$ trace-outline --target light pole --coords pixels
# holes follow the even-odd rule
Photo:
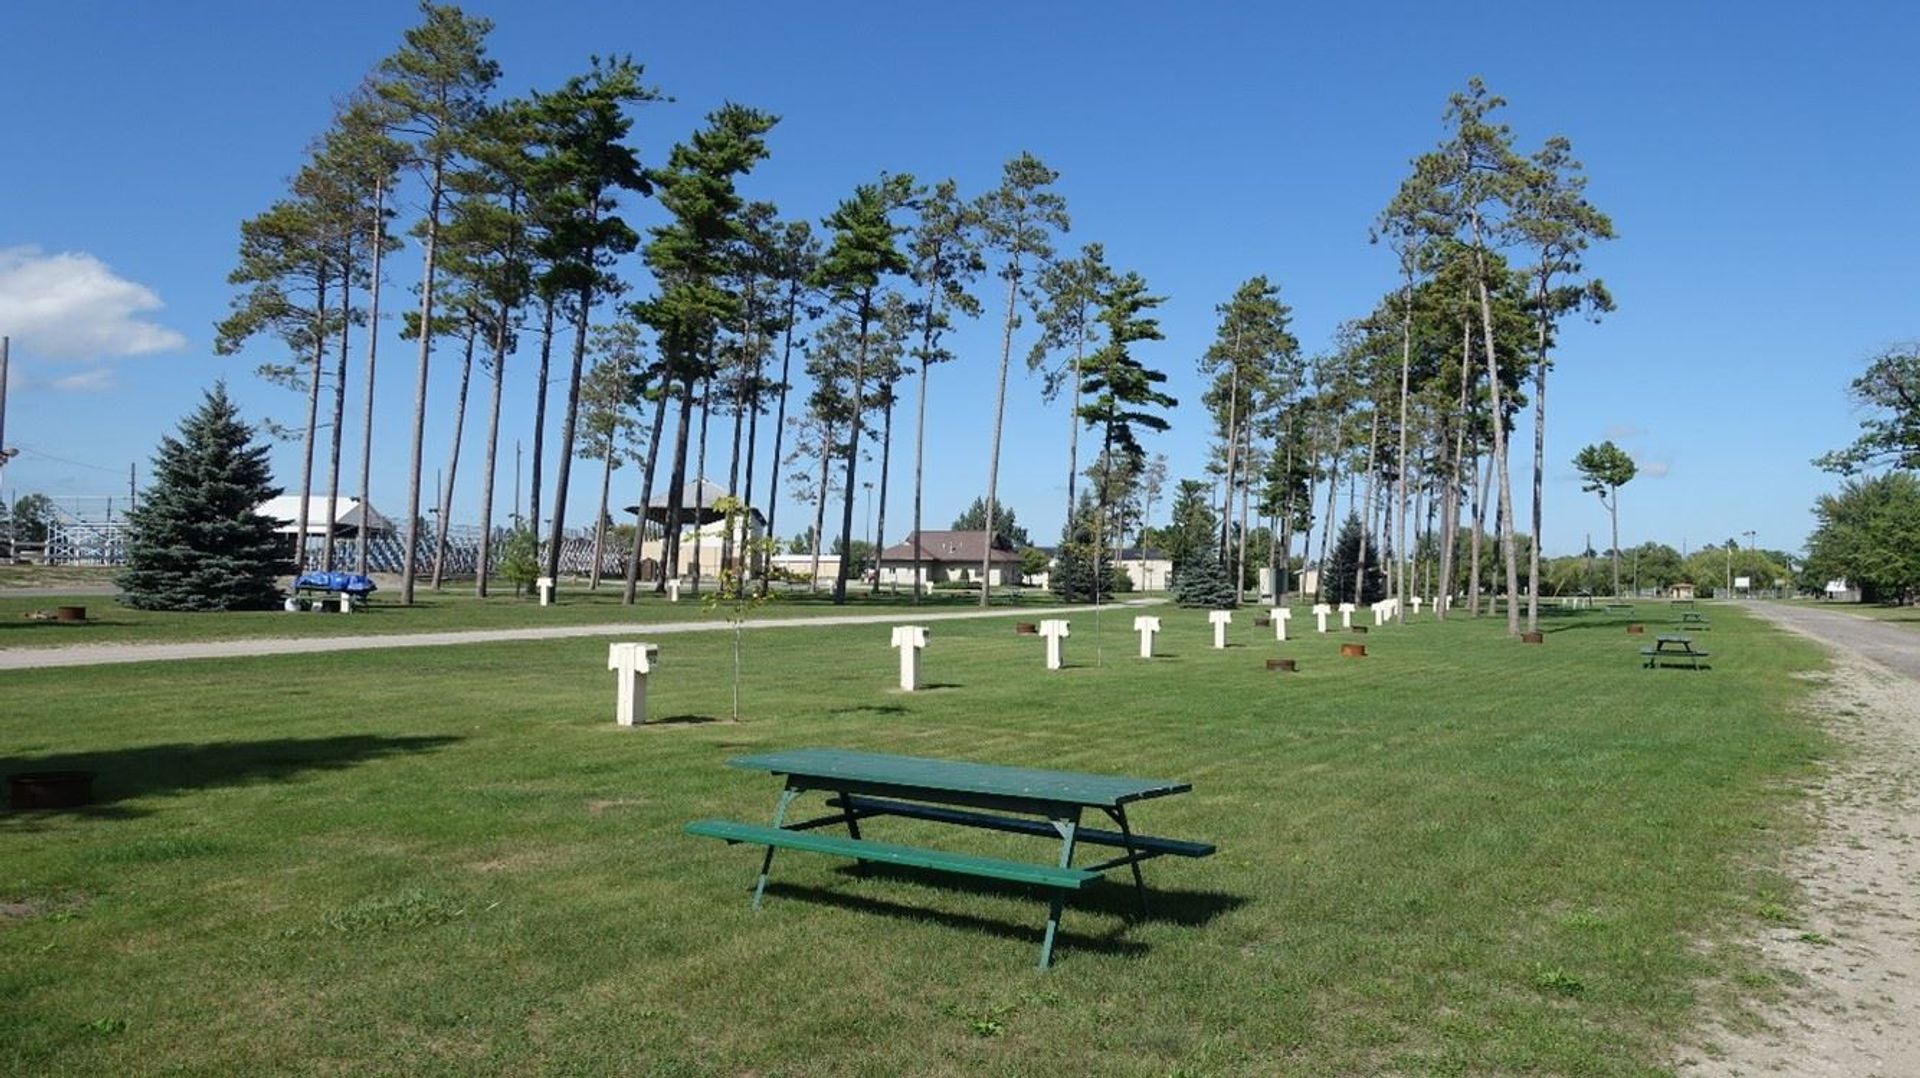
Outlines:
[[[862,483],[866,498],[866,539],[869,550],[869,556],[872,556],[873,548],[872,521],[872,496],[873,482],[869,480]]]

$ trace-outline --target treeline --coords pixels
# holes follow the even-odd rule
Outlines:
[[[1819,497],[1814,507],[1818,525],[1810,538],[1800,584],[1807,590],[1820,590],[1828,581],[1845,580],[1869,602],[1910,602],[1920,595],[1920,465],[1920,341],[1908,341],[1886,347],[1870,358],[1863,373],[1850,384],[1849,394],[1863,413],[1861,434],[1852,445],[1817,459],[1816,465],[1845,477],[1839,491]]]
[[[422,542],[444,549],[473,377],[484,379],[478,592],[486,594],[504,397],[531,395],[531,482],[524,501],[504,511],[517,528],[546,527],[543,571],[555,576],[578,457],[599,464],[596,547],[607,538],[612,472],[637,461],[640,506],[666,488],[661,564],[679,565],[682,524],[711,517],[697,484],[717,437],[729,489],[776,519],[782,492],[811,507],[810,541],[852,549],[855,492],[878,481],[877,533],[885,543],[899,410],[913,409],[911,531],[921,530],[928,386],[958,319],[981,318],[1000,331],[983,496],[986,531],[994,532],[1008,378],[1018,347],[1045,395],[1069,413],[1062,551],[1102,580],[1101,561],[1144,530],[1168,484],[1164,458],[1150,460],[1143,439],[1165,430],[1176,403],[1138,349],[1163,337],[1153,312],[1164,300],[1139,272],[1110,265],[1100,243],[1063,248],[1071,223],[1057,173],[1029,153],[1006,162],[997,187],[976,193],[894,172],[858,184],[817,226],[741,189],[766,159],[778,116],[728,103],[663,154],[643,153],[633,136],[636,112],[665,98],[630,56],[595,58],[555,88],[504,98],[488,47],[491,22],[432,3],[341,107],[278,203],[243,223],[232,315],[218,327],[223,353],[266,335],[287,351],[261,372],[306,394],[300,489],[339,494],[357,330],[363,385],[357,489],[364,502],[372,480],[381,290],[407,237],[418,250],[417,304],[401,317],[414,369],[402,600],[411,601]],[[1607,289],[1584,273],[1582,253],[1613,227],[1584,197],[1585,178],[1563,137],[1523,155],[1497,116],[1504,103],[1475,79],[1448,103],[1444,141],[1416,159],[1371,232],[1395,256],[1398,284],[1315,355],[1304,356],[1276,282],[1255,275],[1219,306],[1216,335],[1198,358],[1214,435],[1208,467],[1213,560],[1243,586],[1257,565],[1328,557],[1337,521],[1358,522],[1358,566],[1380,563],[1390,594],[1413,590],[1419,549],[1435,551],[1425,577],[1451,580],[1464,563],[1469,611],[1479,612],[1483,561],[1501,560],[1507,594],[1538,574],[1538,556],[1515,538],[1541,526],[1546,377],[1561,320],[1612,308]],[[1534,438],[1532,528],[1515,521],[1507,457],[1516,416],[1532,401]],[[453,420],[431,537],[420,533],[426,418],[431,405]],[[460,371],[452,401],[428,400],[435,349],[454,351]],[[624,595],[635,597],[646,520],[632,532]],[[843,557],[833,593],[844,601],[852,559]],[[722,569],[744,556],[727,533]],[[535,358],[521,383],[508,375],[528,352]],[[558,412],[558,445],[548,445],[549,410]]]
[[[322,452],[329,498],[339,496],[354,330],[365,326],[359,491],[364,502],[371,482],[382,279],[407,235],[419,248],[418,307],[404,314],[417,387],[409,437],[403,601],[414,596],[429,376],[437,345],[454,349],[460,369],[453,424],[432,543],[444,550],[474,365],[487,380],[477,592],[487,591],[503,396],[532,393],[531,489],[506,515],[524,528],[548,521],[544,571],[555,576],[577,455],[601,464],[597,547],[607,533],[610,475],[623,460],[640,460],[639,504],[666,485],[663,564],[678,565],[681,523],[699,521],[708,506],[680,504],[690,476],[706,475],[710,423],[726,424],[728,488],[767,508],[771,533],[783,474],[812,502],[817,547],[836,493],[841,549],[848,548],[863,456],[877,445],[880,535],[885,533],[897,411],[905,381],[915,375],[912,528],[920,529],[927,388],[934,366],[955,358],[944,342],[957,317],[995,317],[1003,332],[984,491],[989,530],[995,513],[1007,377],[1024,311],[1041,326],[1027,362],[1048,371],[1047,395],[1066,397],[1076,440],[1067,465],[1072,503],[1080,429],[1097,439],[1100,465],[1116,478],[1093,490],[1095,513],[1114,518],[1115,483],[1144,469],[1139,433],[1166,429],[1164,375],[1143,365],[1132,346],[1161,337],[1150,311],[1161,302],[1138,273],[1109,267],[1097,243],[1065,257],[1055,251],[1070,222],[1056,172],[1028,153],[1007,162],[1000,185],[969,198],[950,180],[926,183],[896,172],[857,185],[817,228],[741,191],[740,184],[766,157],[775,115],[728,103],[662,156],[644,155],[632,139],[635,109],[664,99],[631,57],[596,58],[556,89],[499,97],[500,66],[487,54],[491,22],[430,2],[418,24],[343,105],[280,201],[244,224],[232,315],[218,327],[219,350],[230,354],[260,334],[279,340],[289,356],[261,373],[306,394],[301,490],[311,491]],[[538,358],[529,386],[511,387],[508,369],[529,336]],[[624,589],[633,600],[647,526],[634,529]],[[644,199],[654,202],[663,220],[641,230],[628,220]],[[623,257],[638,252],[645,280],[622,277]],[[547,446],[548,409],[560,409],[558,446]],[[834,597],[845,599],[849,561],[843,558]],[[399,220],[399,206],[419,206],[417,218]],[[722,562],[739,557],[729,532]],[[811,390],[792,392],[803,369]],[[554,485],[542,486],[551,453]],[[364,535],[354,557],[366,568]]]
[[[1524,540],[1542,525],[1547,376],[1560,323],[1576,313],[1596,316],[1614,307],[1609,291],[1582,264],[1590,243],[1613,237],[1612,223],[1584,197],[1586,179],[1567,139],[1553,136],[1532,154],[1521,154],[1498,114],[1506,103],[1476,79],[1449,100],[1444,141],[1419,157],[1373,225],[1371,236],[1394,254],[1399,283],[1368,311],[1342,324],[1329,349],[1304,357],[1277,285],[1262,276],[1249,279],[1220,308],[1216,335],[1200,361],[1214,433],[1208,480],[1182,480],[1175,493],[1172,522],[1152,536],[1171,553],[1178,575],[1216,560],[1245,589],[1259,566],[1320,565],[1317,599],[1330,595],[1435,593],[1435,581],[1461,581],[1470,614],[1480,613],[1483,590],[1521,595],[1522,582],[1542,577],[1538,549]],[[1514,514],[1508,456],[1516,417],[1532,402],[1532,520],[1524,532]],[[1336,558],[1335,525],[1344,521],[1354,549]],[[1491,587],[1482,568],[1497,557],[1504,572]],[[1518,606],[1508,604],[1509,630],[1519,631]],[[1537,596],[1527,602],[1527,627],[1537,618]],[[1289,574],[1280,573],[1276,583],[1284,601]]]

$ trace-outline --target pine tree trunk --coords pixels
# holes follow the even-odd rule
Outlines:
[[[664,383],[656,393],[655,412],[643,470],[633,543],[624,581],[623,604],[630,605],[636,602],[639,573],[644,551],[645,536],[661,436],[663,432],[668,396]]]
[[[1002,354],[999,368],[994,422],[990,453],[989,480],[984,504],[986,532],[981,570],[981,587],[980,606],[985,609],[989,600],[991,573],[991,557],[996,525],[997,493],[997,476],[1003,430],[1005,396],[1015,318],[1015,308],[1020,267],[1017,255],[1009,268],[1003,330]]]
[[[924,481],[924,445],[926,425],[926,412],[930,366],[927,358],[931,347],[931,313],[923,339],[920,383],[918,389],[914,471],[913,524],[911,533],[912,551],[912,600],[915,605],[920,605],[923,587],[922,546],[921,540]]]
[[[745,595],[747,579],[757,580],[765,575],[765,567],[762,563],[765,544],[760,544],[757,550],[751,542],[753,535],[752,515],[755,502],[757,455],[757,431],[761,392],[763,384],[765,342],[759,342],[751,376],[744,476],[744,492],[741,500],[745,506],[742,526],[743,534],[750,544],[746,554],[745,574],[741,579],[741,592]]]
[[[1400,600],[1395,607],[1397,624],[1405,624],[1407,590],[1413,575],[1410,559],[1414,550],[1408,547],[1408,497],[1407,482],[1410,469],[1408,456],[1409,448],[1408,409],[1410,385],[1412,298],[1412,282],[1410,273],[1404,291],[1402,330],[1403,334],[1403,349],[1399,398],[1399,465],[1396,480],[1396,522],[1398,549],[1397,585],[1395,598]]]
[[[770,466],[766,519],[768,536],[777,540],[778,533],[775,527],[788,395],[790,388],[790,364],[793,340],[793,328],[798,312],[797,286],[789,289],[785,323],[783,330],[783,350],[780,387],[775,424],[775,435]],[[762,594],[766,593],[768,581],[763,577]]]
[[[437,510],[434,564],[432,569],[431,588],[437,592],[443,585],[451,505],[456,482],[474,351],[478,330],[478,325],[470,320],[465,340],[463,361],[456,402],[454,428],[451,441],[446,478]]]
[[[1372,413],[1366,475],[1366,499],[1357,558],[1354,594],[1356,603],[1362,601],[1364,594],[1365,567],[1374,520],[1375,487],[1377,476],[1377,457],[1379,425],[1379,407],[1371,408]]]
[[[411,438],[405,548],[403,552],[401,602],[406,605],[413,605],[419,536],[419,515],[426,411],[432,343],[432,318],[435,294],[438,226],[443,194],[444,162],[436,160],[434,164],[426,226],[419,326],[415,405]]]
[[[833,598],[835,605],[844,604],[853,552],[851,526],[853,516],[857,466],[864,414],[866,407],[864,376],[868,351],[871,314],[871,292],[861,297],[859,324],[859,340],[852,386],[852,417],[844,479],[841,531],[842,555],[837,567]]]
[[[1082,390],[1085,334],[1084,323],[1085,314],[1084,305],[1081,314],[1082,328],[1076,338],[1076,347],[1072,370],[1073,380],[1069,406],[1069,459],[1066,510],[1064,519],[1070,529],[1077,498],[1077,438],[1080,419],[1078,411]]]
[[[890,473],[890,454],[894,397],[894,383],[890,382],[883,388],[883,422],[881,466],[879,481],[879,502],[876,516],[872,555],[874,559],[873,579],[870,594],[877,596],[880,588],[879,553],[884,548],[887,495]]]
[[[503,397],[504,373],[512,312],[504,302],[496,312],[492,345],[492,364],[493,374],[486,441],[487,449],[483,464],[479,545],[476,563],[475,595],[481,599],[488,596],[488,579],[492,564],[491,555],[494,488],[497,464],[500,418]]]
[[[1494,463],[1489,459],[1483,472],[1477,456],[1474,462],[1476,491],[1473,505],[1474,519],[1471,534],[1471,555],[1469,589],[1469,614],[1477,618],[1480,614],[1481,577],[1480,572],[1482,537],[1485,527],[1485,516],[1488,508],[1489,492],[1494,470]]]
[[[1287,606],[1291,593],[1290,569],[1295,511],[1294,492],[1292,479],[1293,441],[1290,410],[1286,436],[1287,442],[1285,475],[1287,479],[1287,495],[1284,506],[1284,515],[1279,524],[1281,531],[1280,547],[1281,553],[1280,575],[1276,578],[1275,597],[1277,606]]]
[[[368,543],[373,420],[374,414],[376,357],[380,326],[379,311],[382,264],[384,252],[384,212],[385,180],[381,178],[376,180],[374,199],[374,220],[371,275],[369,290],[369,327],[366,360],[366,387],[363,414],[363,432],[360,480],[361,524],[356,530],[356,573],[368,575]]]
[[[740,489],[739,475],[742,456],[742,441],[744,430],[745,386],[737,381],[734,395],[732,442],[729,464],[727,495],[738,498]],[[721,570],[723,575],[734,571],[734,563],[736,559],[734,523],[730,521],[725,525],[722,539]],[[744,582],[744,575],[736,573],[736,578]]]
[[[297,513],[294,558],[295,575],[306,571],[313,466],[317,433],[318,403],[328,335],[325,331],[326,315],[327,276],[323,268],[317,275],[315,322],[313,329],[313,345],[308,379],[309,384],[299,507]]]
[[[1548,280],[1543,274],[1537,299],[1540,305],[1539,338],[1539,353],[1535,368],[1535,417],[1531,515],[1532,541],[1529,556],[1529,597],[1527,619],[1527,631],[1537,630],[1540,556],[1542,543],[1543,512],[1544,458],[1545,445],[1544,436],[1547,359],[1548,311]]]
[[[530,473],[528,513],[526,526],[536,537],[540,534],[542,519],[542,486],[544,437],[552,347],[554,336],[556,300],[551,294],[543,297],[543,312],[538,365],[536,375],[535,408],[530,450]]]
[[[566,410],[563,420],[554,488],[554,513],[549,532],[550,544],[546,560],[547,575],[558,581],[572,460],[575,450],[580,391],[593,296],[593,286],[590,279],[580,288]],[[593,263],[593,251],[587,251],[586,265]]]
[[[1336,419],[1335,442],[1328,468],[1328,496],[1326,516],[1323,526],[1316,578],[1316,601],[1321,601],[1327,590],[1327,560],[1334,520],[1337,515],[1337,486],[1339,475],[1340,455],[1344,448],[1344,425]]]
[[[1247,546],[1250,536],[1249,523],[1251,476],[1247,476],[1240,484],[1240,531],[1234,582],[1236,605],[1245,594]],[[1252,430],[1250,421],[1244,434],[1248,443],[1239,448],[1240,471],[1245,471],[1252,454],[1251,442]]]
[[[662,553],[660,577],[655,583],[655,593],[664,593],[666,579],[679,577],[679,555],[686,476],[687,456],[693,417],[693,404],[697,378],[690,372],[682,380],[673,467],[663,527]]]
[[[1471,360],[1471,328],[1469,322],[1463,318],[1459,400],[1453,426],[1454,434],[1451,460],[1447,472],[1449,479],[1442,513],[1443,529],[1440,576],[1444,600],[1442,617],[1451,610],[1456,582],[1462,486],[1465,482],[1462,467],[1465,455],[1465,439],[1469,416],[1469,393],[1472,369]]]
[[[1609,504],[1612,534],[1613,593],[1616,598],[1620,595],[1620,553],[1618,539],[1617,501],[1618,485],[1610,487]]]
[[[813,535],[812,563],[809,582],[809,593],[817,591],[824,536],[825,510],[830,490],[830,473],[834,455],[833,428],[829,425],[823,428],[820,452],[821,470],[817,496]]]
[[[334,568],[334,534],[339,515],[338,507],[343,433],[346,402],[346,386],[349,370],[351,291],[351,275],[343,269],[341,280],[341,329],[332,416],[328,478],[328,519],[322,546],[322,568],[330,573]],[[351,265],[351,248],[342,258],[345,265]]]
[[[693,594],[699,595],[703,573],[704,523],[707,450],[712,389],[712,378],[710,374],[703,382],[701,390],[700,415],[695,469],[694,541],[691,563],[691,589]]]
[[[1223,567],[1232,566],[1231,524],[1233,519],[1232,504],[1236,478],[1236,453],[1238,445],[1237,407],[1238,399],[1238,365],[1239,331],[1236,325],[1234,344],[1234,354],[1230,360],[1229,409],[1227,423],[1224,431],[1225,439],[1224,455],[1225,485],[1222,502],[1220,542],[1219,546],[1220,562]]]
[[[596,517],[589,585],[589,590],[597,590],[602,578],[602,560],[609,504],[611,475],[614,467],[616,432],[609,429],[603,459],[603,474]]]
[[[1499,377],[1499,363],[1492,322],[1490,297],[1485,278],[1484,252],[1481,245],[1479,220],[1477,214],[1472,217],[1476,270],[1476,280],[1490,386],[1494,465],[1497,473],[1501,548],[1506,574],[1508,631],[1511,635],[1519,633],[1517,553],[1515,547],[1507,441],[1505,431],[1502,389]]]

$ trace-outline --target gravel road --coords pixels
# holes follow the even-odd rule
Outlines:
[[[556,627],[317,638],[259,638],[168,644],[143,643],[78,645],[73,647],[0,649],[0,671],[313,653],[591,637],[634,637],[731,630],[731,623],[720,621],[573,625]],[[896,613],[820,617],[748,619],[742,627],[749,630],[824,626],[927,623],[968,619],[1088,615],[1087,607],[1023,608],[943,613],[917,613],[904,609]],[[1136,600],[1109,608],[1115,610],[1160,602],[1156,600]]]
[[[1786,1075],[1844,1078],[1910,1078],[1920,1074],[1920,863],[1914,855],[1920,828],[1920,630],[1821,608],[1756,602],[1746,608],[1786,629],[1825,643],[1833,653],[1834,668],[1819,678],[1815,707],[1847,751],[1813,787],[1811,809],[1817,832],[1813,844],[1792,852],[1785,868],[1803,887],[1806,917],[1799,924],[1774,926],[1753,941],[1770,964],[1791,974],[1782,1003],[1760,1009],[1767,1029],[1717,1028],[1700,1031],[1699,1057],[1681,1061],[1683,1074],[1721,1076]]]

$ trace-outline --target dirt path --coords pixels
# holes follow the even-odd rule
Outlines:
[[[1920,661],[1920,631],[1847,614],[1774,603],[1753,603],[1747,608],[1788,629],[1830,645],[1836,665],[1818,697],[1829,727],[1852,751],[1816,785],[1813,805],[1818,831],[1814,843],[1792,854],[1787,870],[1803,885],[1808,904],[1804,923],[1774,929],[1756,942],[1769,962],[1802,978],[1780,1006],[1762,1011],[1771,1028],[1753,1034],[1721,1028],[1702,1032],[1707,1058],[1690,1061],[1680,1069],[1691,1076],[1791,1075],[1897,1078],[1920,1075]]]
[[[731,630],[731,622],[712,622],[597,624],[531,628],[318,638],[257,638],[170,644],[139,643],[82,645],[62,648],[0,649],[0,671],[166,661],[243,657],[590,637],[649,636]],[[905,609],[895,613],[817,617],[748,619],[742,627],[751,630],[799,627],[919,623],[986,618],[1092,615],[1091,608],[1082,607],[1002,609],[945,613],[915,613]],[[1110,610],[1120,610],[1161,601],[1149,599],[1116,604]]]

